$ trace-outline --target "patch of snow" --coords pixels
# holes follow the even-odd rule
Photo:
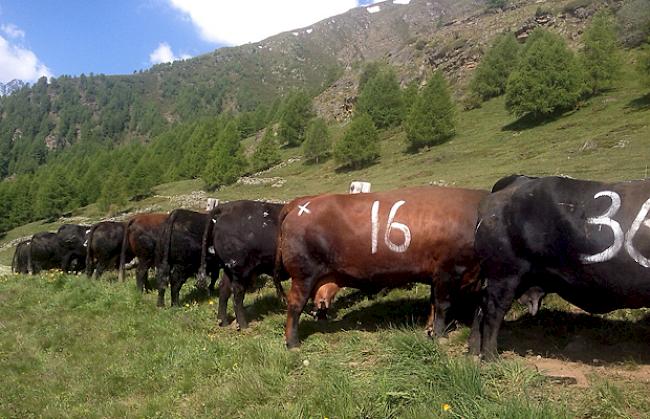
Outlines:
[[[393,4],[399,4],[404,5],[409,4],[411,0],[393,0]]]
[[[292,35],[297,37],[299,34],[299,32],[292,32]]]
[[[381,9],[381,7],[377,5],[375,6],[371,6],[366,8],[366,10],[370,13],[376,13],[380,11]]]
[[[308,34],[311,34],[313,32],[313,28],[310,28],[306,30],[307,35]]]

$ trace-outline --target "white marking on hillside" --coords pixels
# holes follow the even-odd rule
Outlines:
[[[381,9],[381,7],[377,5],[375,6],[371,6],[366,8],[366,10],[370,13],[376,13],[380,11]]]
[[[310,203],[310,202],[305,203],[307,204],[302,205],[298,205],[299,209],[298,216],[300,216],[304,213],[309,214],[312,212],[307,208]]]

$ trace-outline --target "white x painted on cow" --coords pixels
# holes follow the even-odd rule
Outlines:
[[[298,216],[300,216],[304,213],[309,214],[312,212],[307,208],[310,203],[311,202],[308,202],[303,205],[298,205],[299,209]]]

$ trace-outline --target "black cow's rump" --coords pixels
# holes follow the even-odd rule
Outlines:
[[[555,292],[571,303],[589,312],[604,313],[620,308],[636,308],[650,305],[650,226],[648,219],[650,207],[650,181],[637,181],[614,183],[605,183],[557,177],[536,178],[520,177],[512,179],[503,187],[486,197],[480,205],[475,244],[477,253],[481,259],[481,274],[486,284],[484,291],[482,307],[476,325],[480,324],[481,338],[480,348],[473,347],[471,351],[491,356],[496,354],[497,335],[501,323],[513,300],[534,286],[541,294]]]
[[[92,226],[88,234],[87,245],[86,270],[87,275],[95,279],[101,276],[104,271],[111,269],[118,269],[124,231],[125,225],[121,222],[105,221],[96,224]],[[130,252],[127,256],[127,261],[132,260],[133,256]]]
[[[12,261],[12,273],[26,274],[29,272],[28,267],[28,263],[31,240],[26,240],[19,243],[16,247]]]
[[[180,289],[186,280],[197,273],[201,262],[201,252],[202,238],[206,223],[210,219],[208,214],[182,209],[172,211],[162,227],[156,249],[156,273],[158,292],[158,306],[164,306],[164,297],[165,289],[169,285],[171,289],[171,306],[178,306]],[[207,270],[213,277],[213,284],[219,269],[215,264],[215,257],[208,257]]]
[[[223,278],[220,284],[218,313],[219,323],[223,326],[227,324],[227,301],[232,292],[236,319],[241,329],[248,326],[243,306],[245,291],[252,287],[255,277],[260,274],[273,275],[276,254],[279,225],[279,215],[284,205],[265,202],[242,200],[221,204],[213,210],[205,226],[202,254],[203,261],[212,251],[223,271]],[[204,263],[202,263],[199,278],[201,283],[205,283]],[[280,297],[285,298],[279,281],[274,281]]]

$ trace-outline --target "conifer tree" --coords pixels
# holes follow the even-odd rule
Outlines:
[[[266,130],[264,135],[258,144],[251,158],[251,163],[254,171],[259,171],[267,169],[277,163],[281,161],[279,147],[275,141],[273,129],[269,126]]]
[[[207,190],[214,190],[222,186],[234,183],[245,170],[247,165],[240,141],[239,133],[236,121],[230,120],[220,133],[219,137],[210,154],[203,176],[204,182]]]
[[[404,113],[404,107],[402,95],[397,77],[393,69],[389,68],[382,68],[364,84],[358,98],[356,110],[360,113],[367,113],[372,119],[377,128],[382,129],[399,125],[403,119]]]
[[[97,201],[98,208],[103,212],[107,213],[111,213],[115,211],[117,207],[125,205],[127,201],[126,184],[126,180],[118,168],[114,168],[108,177],[104,182],[101,189],[101,192]]]
[[[592,94],[596,94],[606,89],[611,87],[613,81],[617,79],[620,73],[621,60],[619,52],[613,19],[608,13],[601,11],[595,14],[584,35],[584,46],[580,55],[581,60],[585,73],[587,86]]]
[[[493,45],[486,53],[476,70],[473,78],[470,84],[470,88],[473,94],[477,95],[480,99],[484,100],[501,95],[505,93],[507,80],[511,72],[518,62],[519,45],[512,33],[507,33],[498,36]]]
[[[375,161],[379,156],[379,139],[377,130],[370,116],[366,114],[359,114],[354,117],[350,123],[342,139],[335,144],[335,155],[336,161],[346,167],[357,169],[367,165]]]
[[[423,90],[417,97],[406,120],[405,127],[407,137],[411,150],[417,150],[425,146],[430,146],[442,143],[455,135],[456,116],[455,106],[449,92],[446,81],[440,72],[435,72]]]
[[[281,140],[285,142],[290,147],[294,147],[299,145],[304,141],[305,131],[308,122],[312,115],[312,106],[310,98],[302,91],[291,93],[286,100],[279,123],[278,134]]]
[[[547,116],[555,112],[572,108],[577,104],[584,91],[584,75],[573,52],[568,48],[563,38],[544,29],[536,29],[528,39],[516,68],[509,77],[506,89],[506,108],[516,116],[522,116],[528,114],[536,118]]]
[[[310,162],[314,162],[317,164],[326,158],[331,152],[331,141],[329,131],[325,121],[321,118],[314,118],[308,125],[305,141],[303,145],[305,158]]]
[[[67,206],[70,196],[65,174],[62,169],[56,168],[50,170],[40,185],[36,197],[36,211],[41,218],[54,219],[62,214]]]

